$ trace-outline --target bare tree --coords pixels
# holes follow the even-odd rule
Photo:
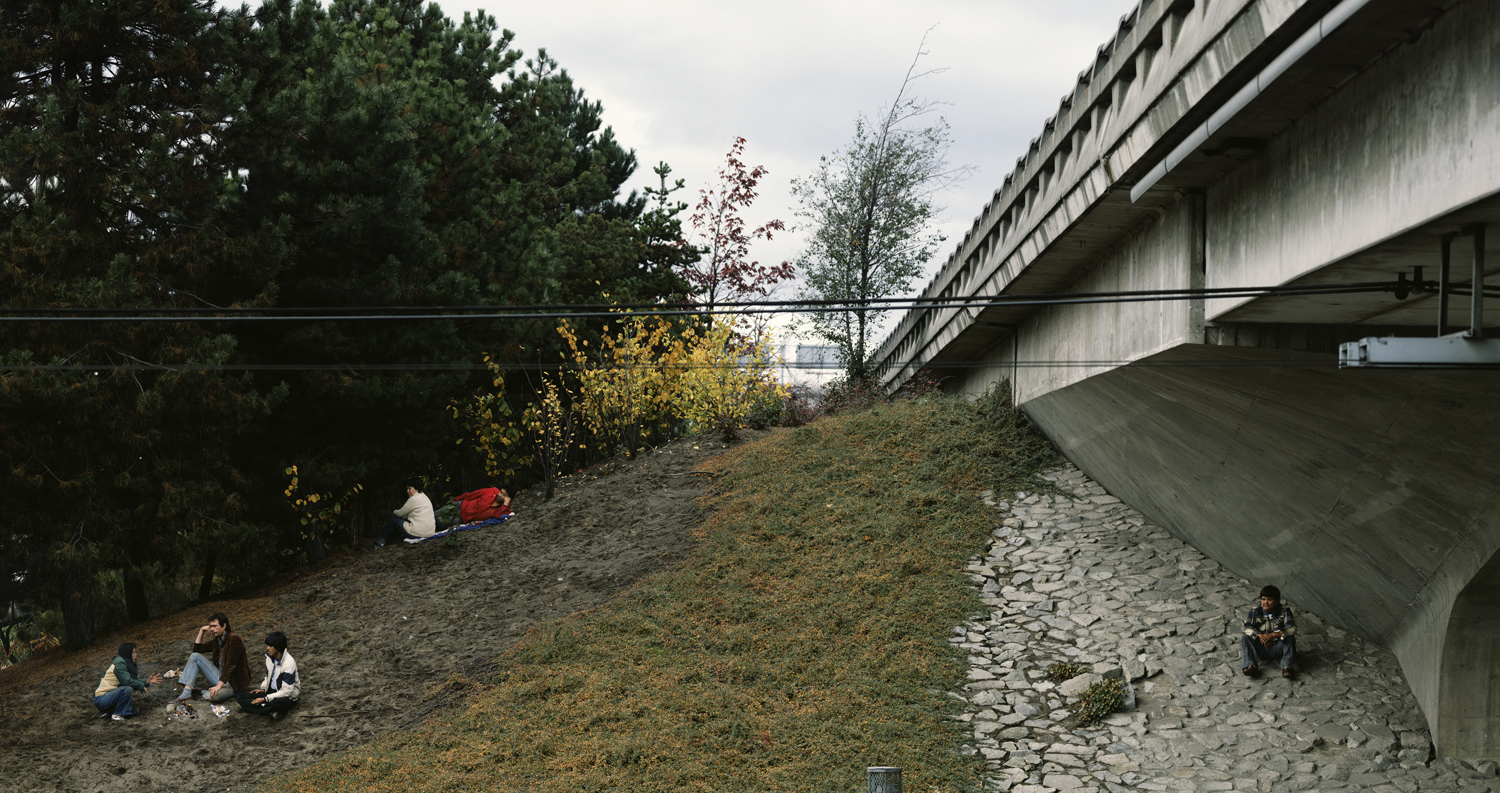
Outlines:
[[[928,228],[942,208],[934,204],[935,193],[966,177],[972,168],[948,166],[949,126],[940,115],[934,123],[922,124],[941,104],[911,95],[914,81],[942,70],[916,71],[925,54],[925,36],[893,102],[874,120],[858,116],[854,137],[845,147],[821,159],[817,170],[807,178],[793,180],[792,191],[799,203],[798,215],[812,231],[808,245],[796,261],[802,281],[801,299],[837,301],[852,310],[820,312],[808,315],[813,333],[838,347],[849,376],[862,379],[867,375],[870,342],[879,318],[889,310],[869,301],[906,292],[945,238]]]

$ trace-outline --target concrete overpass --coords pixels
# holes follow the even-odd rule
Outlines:
[[[1360,636],[1395,650],[1444,756],[1500,758],[1500,370],[1338,369],[1338,344],[1372,336],[1437,337],[1440,299],[1434,289],[1327,293],[1330,284],[1435,280],[1446,248],[1452,258],[1446,324],[1469,328],[1473,263],[1490,275],[1500,232],[1500,2],[1475,0],[1142,0],[1067,95],[925,293],[930,298],[996,297],[983,307],[910,311],[875,356],[888,388],[925,366],[951,376],[949,390],[976,394],[1009,379],[1019,404],[1073,462],[1120,497],[1255,584],[1275,582],[1291,597]],[[1291,287],[1306,294],[1274,297],[1203,292],[1187,300],[1029,305],[1002,302],[1013,296],[1259,287]]]

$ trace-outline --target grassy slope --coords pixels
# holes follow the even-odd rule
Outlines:
[[[958,704],[942,692],[960,684],[965,668],[962,655],[946,642],[951,627],[981,609],[961,570],[966,559],[979,552],[994,515],[974,497],[977,489],[1017,487],[1048,455],[1012,414],[992,422],[964,401],[924,398],[830,419],[735,450],[715,461],[722,472],[709,497],[698,550],[688,561],[640,583],[608,606],[546,625],[501,659],[494,681],[467,689],[465,701],[416,729],[321,763],[274,787],[278,790],[754,791],[862,789],[866,765],[900,765],[906,789],[957,791],[974,787],[979,765],[955,752],[966,732],[949,717]]]

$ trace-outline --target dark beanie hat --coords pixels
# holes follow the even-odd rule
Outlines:
[[[1269,597],[1279,601],[1281,598],[1281,594],[1278,588],[1273,585],[1267,585],[1260,591],[1260,597]]]

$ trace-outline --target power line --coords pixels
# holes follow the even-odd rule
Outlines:
[[[633,317],[675,317],[738,316],[769,313],[848,313],[873,310],[972,309],[1217,299],[1335,295],[1395,291],[1397,282],[1360,282],[1356,283],[1296,286],[1228,287],[1054,294],[978,296],[935,298],[883,298],[864,301],[766,301],[718,304],[711,310],[683,307],[679,304],[657,304],[538,306],[371,307],[255,308],[202,309],[160,308],[117,309],[77,308],[0,308],[0,323],[234,323],[384,321],[614,319]]]
[[[466,306],[432,307],[275,308],[183,309],[178,308],[128,309],[67,308],[35,309],[0,308],[0,323],[31,322],[170,322],[174,323],[360,321],[516,320],[650,317],[841,312],[863,311],[869,307],[842,301],[797,300],[726,303],[711,311],[689,308],[666,308],[684,304],[570,304],[563,306]],[[1357,282],[1302,286],[1226,287],[1000,296],[962,296],[950,298],[883,298],[867,300],[886,309],[979,309],[1024,306],[1078,305],[1236,298],[1355,294],[1396,290],[1397,282]],[[404,363],[292,363],[158,364],[139,362],[127,364],[28,364],[0,365],[0,372],[254,372],[258,371],[429,372],[469,372],[489,370],[487,364],[418,362]],[[1041,360],[1003,363],[958,362],[928,363],[923,369],[1118,367],[1123,365],[1154,366],[1308,366],[1305,360],[1236,362],[1095,360],[1085,361]],[[510,363],[498,365],[504,371],[557,371],[581,369],[573,364]],[[785,368],[827,369],[823,366],[801,367],[781,362]]]
[[[235,313],[304,313],[432,311],[447,312],[492,312],[500,309],[511,311],[639,309],[646,311],[657,309],[677,309],[692,310],[704,304],[688,301],[677,302],[556,304],[421,306],[255,307],[137,307],[135,311],[152,314]],[[840,306],[857,304],[932,303],[960,303],[978,301],[1021,299],[1025,300],[1055,297],[1058,293],[1024,293],[1013,295],[982,296],[870,298],[862,301],[840,300],[783,300],[723,301],[713,304],[723,308],[758,308],[773,309],[778,306]],[[1097,297],[1171,295],[1212,295],[1216,293],[1287,288],[1346,289],[1370,287],[1395,287],[1398,281],[1368,281],[1288,287],[1214,287],[1067,293],[1070,297]],[[0,307],[0,314],[36,311],[63,314],[113,314],[128,310],[111,308],[51,307],[29,308]]]
[[[184,372],[339,371],[403,372],[408,371],[490,371],[487,364],[439,363],[399,363],[391,364],[329,363],[325,364],[186,364],[182,365],[122,364],[74,364],[0,365],[0,372],[80,372],[84,373],[125,372]],[[1316,368],[1324,366],[1323,362],[1289,358],[1258,360],[1140,360],[1118,359],[1078,360],[1037,360],[994,362],[963,361],[932,363],[919,367],[919,371],[969,370],[995,368],[1083,368],[1131,366],[1136,367],[1254,367],[1258,366]],[[608,365],[597,368],[610,371],[646,369],[691,370],[736,368],[726,364],[683,364],[677,365],[642,364],[638,365]],[[546,364],[512,363],[498,365],[498,370],[547,372],[580,371],[584,369],[576,364]],[[802,366],[784,362],[766,364],[767,368],[782,368],[829,371],[826,366]],[[1337,355],[1326,353],[1329,357],[1328,366],[1336,366]]]

